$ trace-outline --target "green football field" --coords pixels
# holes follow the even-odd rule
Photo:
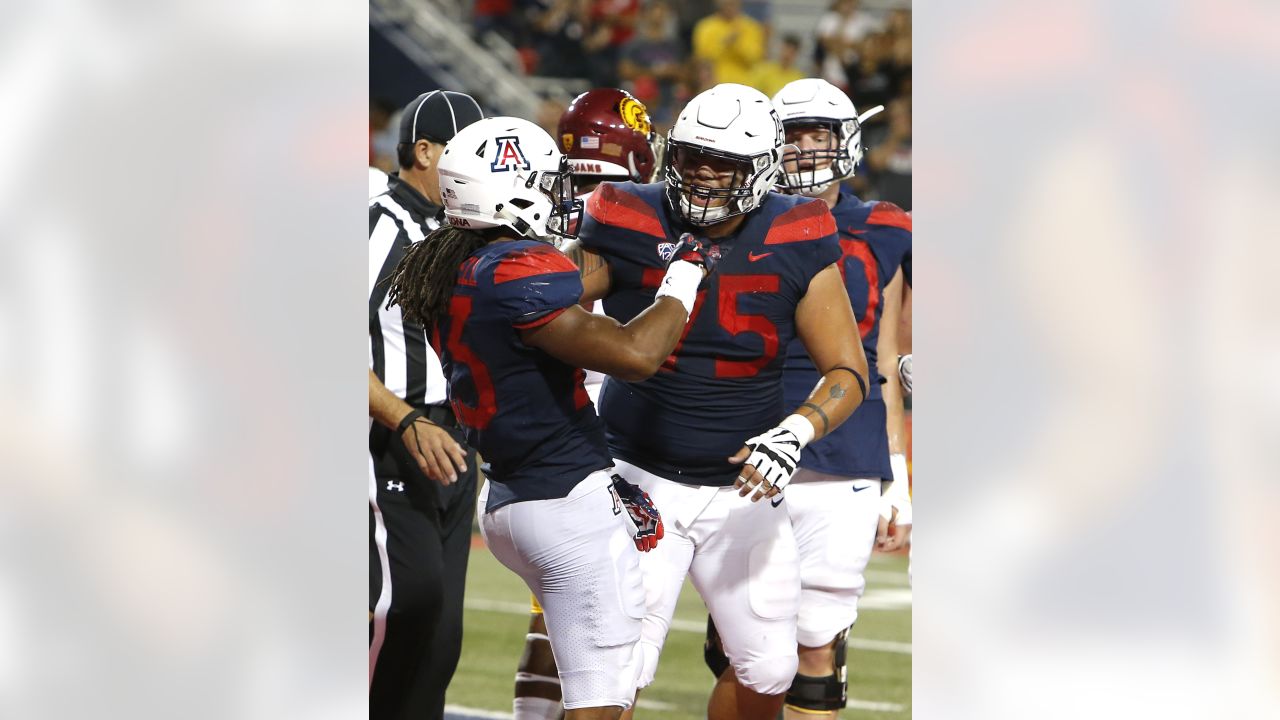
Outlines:
[[[481,717],[509,717],[516,664],[521,653],[528,621],[528,591],[519,578],[498,563],[482,544],[472,550],[468,576],[463,650],[460,665],[447,694],[451,712],[465,713],[468,708]],[[867,590],[860,605],[859,619],[851,634],[849,660],[849,706],[840,717],[865,719],[900,720],[911,717],[911,596],[907,578],[907,559],[905,555],[873,555],[867,574]],[[695,590],[686,582],[654,684],[645,691],[639,702],[637,718],[653,717],[674,720],[700,720],[705,717],[705,704],[713,681],[701,658],[706,612]]]

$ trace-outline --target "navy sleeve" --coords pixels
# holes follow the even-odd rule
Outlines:
[[[577,267],[566,256],[549,246],[517,249],[501,259],[493,271],[494,294],[499,310],[516,328],[525,329],[536,327],[549,322],[570,306],[577,304],[583,292],[583,288]]]
[[[835,221],[825,202],[817,199],[810,199],[801,202],[791,209],[778,215],[770,226],[764,242],[767,250],[771,246],[784,246],[792,254],[797,294],[803,296],[814,276],[828,266],[839,261],[842,256]]]
[[[904,274],[904,278],[908,286],[912,284],[912,268],[911,264],[912,252],[911,246],[912,220],[911,216],[893,203],[881,201],[875,204],[866,221],[867,225],[873,227],[878,226],[887,230],[892,228],[901,232],[889,232],[885,234],[896,238],[901,245],[901,264]]]

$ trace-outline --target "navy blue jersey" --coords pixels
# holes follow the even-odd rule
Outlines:
[[[661,477],[692,484],[732,485],[739,469],[727,461],[749,438],[774,426],[785,414],[781,378],[786,348],[796,335],[795,310],[815,274],[841,257],[831,213],[821,201],[770,193],[733,236],[712,241],[719,245],[721,258],[715,272],[702,284],[683,338],[655,376],[640,383],[626,383],[610,378],[601,392],[600,405],[613,455]],[[604,302],[605,313],[625,324],[652,303],[682,225],[666,208],[663,184],[604,183],[594,192],[583,219],[582,244],[608,260],[612,290]]]
[[[885,202],[863,202],[851,193],[842,191],[832,212],[837,223],[842,254],[840,268],[858,326],[868,363],[868,396],[851,417],[825,437],[808,445],[803,451],[800,466],[818,472],[853,477],[879,477],[891,480],[886,422],[886,408],[876,367],[877,347],[884,289],[909,256],[911,248],[911,219],[898,206]],[[793,341],[788,348],[784,375],[785,401],[789,407],[796,407],[807,399],[820,377],[802,344]]]
[[[573,262],[546,243],[529,240],[493,242],[478,250],[461,264],[448,315],[432,333],[432,345],[441,358],[445,377],[449,379],[450,401],[470,445],[482,454],[491,486],[487,512],[511,502],[565,497],[588,473],[612,466],[601,423],[582,385],[584,373],[521,341],[519,332],[549,322],[578,301],[582,293],[581,279]]]

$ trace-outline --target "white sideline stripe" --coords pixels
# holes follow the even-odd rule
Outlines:
[[[646,699],[641,698],[635,702],[638,709],[645,709],[660,712],[669,712],[677,709],[675,705],[654,700]]]
[[[866,701],[849,698],[847,701],[847,707],[850,708],[872,711],[889,712],[901,712],[905,709],[904,705],[893,703],[878,702]]]
[[[446,704],[444,709],[446,714],[452,714],[461,715],[468,718],[482,718],[488,720],[513,720],[514,716],[512,713],[477,709],[458,705]]]
[[[894,584],[903,587],[907,587],[909,582],[908,573],[901,572],[870,570],[866,570],[863,575],[867,580]]]
[[[464,603],[464,607],[469,610],[496,612],[507,614],[529,615],[529,603],[501,601],[478,598],[467,598]],[[912,645],[907,643],[851,637],[847,640],[849,647],[863,650],[902,654],[912,654]],[[671,625],[672,630],[703,635],[706,631],[705,621],[699,622],[677,619],[673,619]]]

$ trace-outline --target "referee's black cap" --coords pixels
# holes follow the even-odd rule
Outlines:
[[[483,118],[483,113],[475,99],[464,93],[449,91],[435,90],[419,96],[405,107],[401,117],[399,136],[399,143],[411,145],[422,138],[438,144],[446,144],[461,129]]]

